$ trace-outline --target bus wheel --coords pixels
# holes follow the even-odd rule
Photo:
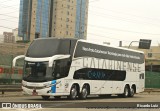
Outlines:
[[[60,99],[62,97],[60,96],[54,96],[55,99]]]
[[[88,94],[88,90],[87,85],[84,85],[80,94],[80,99],[86,99]]]
[[[70,94],[69,98],[73,100],[76,99],[78,93],[76,85],[72,85],[70,92]]]
[[[134,86],[132,86],[129,93],[129,97],[133,97],[135,93],[135,89],[132,87]]]
[[[49,96],[42,96],[43,101],[44,100],[47,100],[51,97]]]
[[[125,98],[129,96],[129,87],[126,85],[124,89],[124,93],[121,95]]]
[[[124,90],[123,94],[119,94],[118,97],[124,97],[125,98],[129,96],[129,87],[126,85],[124,89]]]

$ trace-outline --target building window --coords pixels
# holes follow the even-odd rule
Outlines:
[[[70,2],[70,0],[67,1]]]
[[[152,53],[148,53],[148,58],[151,58],[152,57]]]
[[[40,33],[39,35],[39,33],[35,33],[35,39],[39,38]]]
[[[69,15],[69,11],[67,11],[67,15]]]
[[[67,5],[67,8],[70,9],[70,5]]]
[[[69,22],[69,18],[68,17],[66,21]]]
[[[69,28],[69,25],[66,25],[66,28]]]
[[[68,31],[66,31],[66,35],[68,35]]]

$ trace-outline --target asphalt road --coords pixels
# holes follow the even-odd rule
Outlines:
[[[160,108],[160,93],[154,93],[150,94],[146,93],[142,93],[140,94],[136,94],[134,97],[130,98],[121,98],[114,95],[110,97],[106,98],[101,98],[97,96],[91,96],[86,99],[88,100],[69,100],[65,97],[63,97],[60,99],[51,98],[48,100],[42,100],[40,96],[26,96],[8,97],[1,97],[0,99],[0,103],[3,102],[1,103],[27,104],[40,104],[42,108],[38,109],[13,109],[11,110],[28,111],[41,111],[46,110],[51,111],[55,110],[56,111],[64,111],[62,110],[69,111],[81,111],[83,108],[83,111],[85,110],[92,111],[97,110],[95,111],[106,110],[110,109],[109,110],[118,111],[124,108],[126,108],[121,111],[129,110],[129,111],[137,109],[137,110],[139,109],[142,111],[146,111],[144,108],[147,108],[147,111],[154,110],[156,110],[158,111],[157,106]],[[48,108],[54,108],[52,109],[46,109]],[[3,110],[5,109],[0,109],[0,111]],[[6,111],[6,109],[4,110]]]

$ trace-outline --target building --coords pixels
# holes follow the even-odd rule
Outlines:
[[[20,5],[19,25],[19,28],[18,35],[24,38],[24,40],[29,40],[31,41],[36,38],[42,37],[50,37],[69,38],[67,37],[86,39],[87,33],[87,29],[88,9],[88,4],[89,0],[21,0]]]
[[[12,31],[14,38],[14,43],[18,41],[22,41],[22,37],[19,37],[18,34],[18,28],[14,29]]]
[[[3,32],[4,39],[4,43],[14,43],[14,37],[12,32]]]
[[[140,49],[136,46],[132,46],[128,49],[132,49],[142,51],[144,52],[146,60],[147,59],[160,59],[160,46],[151,46],[150,49]]]
[[[146,65],[151,64],[156,65],[160,65],[160,46],[151,46],[150,49],[140,49],[136,46],[131,46],[130,49],[132,49],[142,51],[144,52],[146,63],[145,62]]]
[[[0,43],[3,43],[4,41],[4,36],[2,35],[0,35]]]
[[[22,41],[22,37],[19,37],[18,34],[18,28],[14,29],[13,28],[12,32],[3,32],[3,38],[4,43],[16,43],[18,41]],[[1,39],[2,39],[2,37],[0,38]],[[3,40],[0,40],[1,41]]]

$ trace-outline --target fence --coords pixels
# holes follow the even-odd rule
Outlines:
[[[148,88],[160,88],[160,72],[148,72],[147,70],[146,74],[145,83],[145,87]]]
[[[146,66],[146,70],[145,77],[146,75],[145,80],[145,87],[148,88],[160,88],[160,63],[159,63],[155,65],[154,64],[153,65],[154,61],[152,61],[151,64]]]
[[[13,68],[12,66],[12,62],[13,58],[17,56],[18,55],[24,55],[26,51],[27,47],[28,49],[29,44],[21,43],[0,43],[0,84],[16,84],[21,82],[23,70],[23,61],[22,59],[17,61],[17,67]]]

